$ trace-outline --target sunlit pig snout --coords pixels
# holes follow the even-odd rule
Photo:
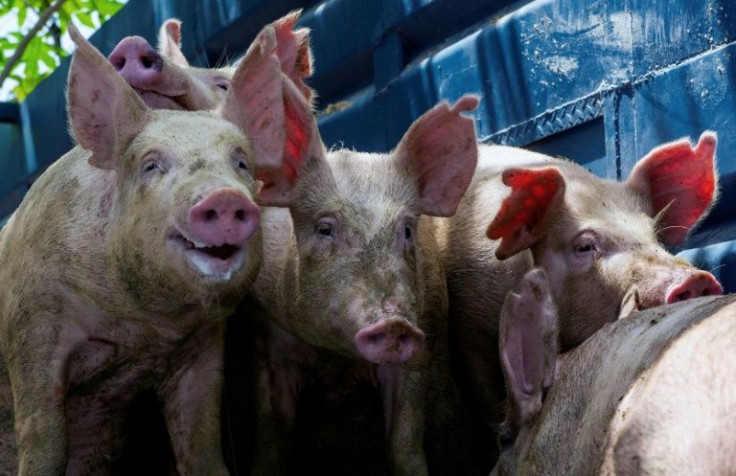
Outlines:
[[[128,37],[123,40],[117,45],[108,58],[110,62],[123,78],[134,87],[140,89],[145,89],[157,80],[160,76],[163,69],[163,60],[153,47],[144,39],[140,37]]]
[[[679,282],[674,284],[667,292],[665,302],[670,303],[679,302],[698,297],[712,295],[721,294],[723,290],[721,286],[715,278],[709,273],[702,271],[697,271],[686,276]]]
[[[214,246],[220,246],[224,244],[242,244],[250,238],[258,227],[260,216],[260,209],[240,191],[230,188],[221,188],[211,193],[190,208],[188,216],[189,228],[193,238],[198,241]]]
[[[411,359],[415,352],[424,342],[424,332],[412,325],[403,321],[383,321],[361,330],[356,334],[355,343],[360,353],[369,361],[381,364],[401,364]]]

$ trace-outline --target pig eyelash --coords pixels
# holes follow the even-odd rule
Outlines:
[[[163,167],[156,161],[151,161],[144,163],[141,169],[141,174],[146,175],[151,173],[157,170],[161,173],[165,173]]]

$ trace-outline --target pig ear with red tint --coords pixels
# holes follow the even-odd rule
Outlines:
[[[565,181],[558,169],[551,167],[539,169],[508,169],[503,172],[502,177],[503,183],[511,187],[511,193],[503,202],[498,212],[489,226],[486,233],[490,239],[502,239],[496,251],[496,257],[501,261],[533,245],[545,231],[552,213],[558,209],[564,197],[565,187]]]
[[[296,10],[277,20],[273,24],[277,41],[277,55],[281,64],[282,71],[302,93],[310,105],[313,97],[313,91],[303,82],[303,78],[309,77],[312,73],[312,55],[309,41],[310,30],[306,28],[293,29],[301,14],[301,10]]]
[[[174,63],[185,68],[190,65],[181,51],[181,21],[177,19],[173,18],[166,21],[160,28],[158,36],[158,49],[160,54]]]
[[[477,107],[479,101],[477,97],[470,95],[461,97],[451,108],[447,102],[442,102],[425,113],[414,122],[401,140],[394,153],[397,162],[407,168],[416,179],[419,188],[420,208],[421,213],[434,216],[453,216],[473,176],[476,167],[478,153],[473,119],[460,116],[461,112],[473,110]]]
[[[276,40],[273,26],[267,26],[258,35],[239,64],[233,76],[220,112],[222,117],[237,125],[251,141],[252,152],[259,167],[280,167],[285,141],[285,125],[282,88],[282,78],[279,62],[275,54]]]
[[[140,132],[147,121],[149,110],[137,93],[128,85],[104,56],[78,32],[75,26],[70,23],[68,27],[69,34],[76,45],[70,67],[67,92],[67,105],[72,134],[80,145],[93,153],[88,162],[93,166],[105,169],[112,169],[116,167],[116,160],[125,150],[136,135]]]
[[[693,147],[688,139],[681,140],[665,144],[654,149],[634,166],[625,184],[629,188],[635,190],[649,198],[652,206],[652,216],[658,215],[659,238],[665,245],[675,246],[683,242],[688,232],[707,212],[715,200],[717,180],[714,158],[717,140],[715,132],[707,131],[700,136],[697,146]]]
[[[500,315],[499,342],[500,357],[505,378],[509,403],[511,412],[508,417],[517,428],[530,421],[541,409],[544,392],[553,384],[556,364],[558,324],[557,325],[557,310],[551,295],[547,276],[541,268],[535,268],[528,272],[521,281],[519,293],[511,292],[507,295]]]

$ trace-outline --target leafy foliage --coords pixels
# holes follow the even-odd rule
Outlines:
[[[13,99],[20,100],[24,99],[40,81],[49,75],[70,52],[62,47],[61,37],[66,33],[69,22],[95,29],[111,16],[117,12],[127,0],[66,0],[37,34],[31,39],[22,55],[12,69],[8,78],[12,88]],[[25,37],[43,14],[55,2],[51,0],[0,0],[0,18],[13,13],[17,16],[17,29],[0,36],[0,69],[4,69],[7,63],[22,43]]]

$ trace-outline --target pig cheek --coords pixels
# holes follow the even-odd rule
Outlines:
[[[616,276],[611,276],[604,259],[595,259],[588,272],[575,275],[569,275],[563,282],[563,292],[560,296],[555,298],[559,308],[560,332],[559,330],[560,351],[564,352],[579,345],[604,325],[617,319],[619,307],[623,294],[621,290],[620,281]]]

